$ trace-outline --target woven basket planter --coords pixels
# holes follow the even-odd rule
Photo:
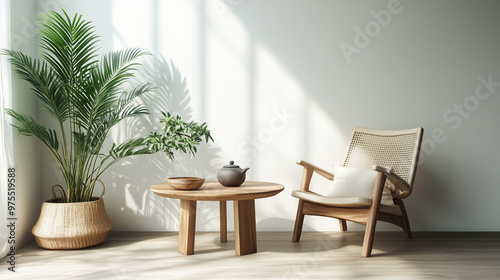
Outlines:
[[[113,225],[106,212],[102,197],[93,197],[93,200],[89,202],[65,203],[58,202],[58,199],[54,199],[44,202],[42,205],[40,216],[32,231],[38,246],[48,249],[78,249],[93,246],[101,243],[105,241]]]

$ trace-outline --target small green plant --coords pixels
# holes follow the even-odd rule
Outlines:
[[[209,140],[213,141],[210,130],[207,129],[206,123],[200,124],[193,122],[185,123],[180,116],[173,116],[169,113],[162,112],[163,117],[160,121],[163,125],[161,134],[152,131],[149,136],[145,138],[145,142],[151,152],[164,152],[172,161],[174,158],[174,150],[180,151],[189,155],[194,156],[197,151],[196,145],[200,144],[203,140],[208,143]]]

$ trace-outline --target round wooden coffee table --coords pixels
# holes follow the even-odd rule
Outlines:
[[[238,187],[225,187],[214,181],[206,181],[199,189],[193,190],[177,190],[172,188],[166,183],[157,184],[150,187],[151,191],[159,196],[171,198],[180,199],[179,240],[178,247],[178,251],[186,255],[190,255],[194,254],[194,246],[196,214],[197,201],[219,201],[220,205],[220,236],[221,242],[227,242],[227,226],[226,201],[230,200],[234,201],[235,255],[244,255],[257,252],[255,209],[255,199],[263,198],[273,196],[284,190],[284,186],[279,184],[266,182],[247,181]]]

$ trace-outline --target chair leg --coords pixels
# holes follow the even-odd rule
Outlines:
[[[338,220],[339,222],[339,226],[341,231],[347,231],[347,223],[345,219],[340,219]]]
[[[298,205],[297,212],[294,229],[292,240],[294,242],[299,242],[300,240],[303,224],[304,217],[303,210],[304,201],[301,199],[300,198]]]
[[[377,223],[376,215],[372,217],[372,215],[370,215],[369,219],[366,225],[366,227],[363,244],[362,252],[362,256],[365,257],[370,257],[373,246],[374,237],[375,233],[376,221]]]
[[[403,201],[400,199],[394,199],[394,203],[399,206],[402,214],[403,227],[403,231],[406,239],[412,239],[412,233],[410,227],[409,221],[405,207]]]
[[[366,225],[366,229],[363,243],[362,254],[363,257],[370,257],[372,249],[378,215],[382,193],[386,177],[383,173],[379,173],[376,180],[375,185],[372,196],[372,204],[369,211]]]

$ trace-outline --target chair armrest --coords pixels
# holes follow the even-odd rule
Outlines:
[[[407,197],[411,194],[412,190],[412,188],[407,182],[394,172],[392,168],[373,165],[371,169],[383,173],[387,176],[387,180],[395,187],[391,187],[392,196],[395,198],[402,199]]]
[[[312,164],[302,160],[297,160],[296,164],[303,166],[303,173],[300,190],[302,191],[309,192],[309,188],[312,176],[314,172],[315,172],[324,177],[330,180],[333,180],[333,174]]]
[[[301,160],[297,160],[297,164],[302,166],[306,168],[312,168],[313,170],[313,171],[329,180],[333,180],[334,176],[333,173],[332,173],[321,168],[317,166],[306,161]]]

